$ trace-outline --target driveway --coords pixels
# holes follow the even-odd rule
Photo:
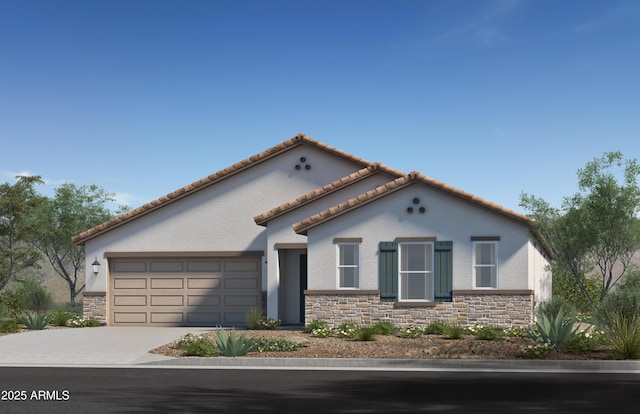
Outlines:
[[[96,327],[94,328],[76,328],[43,330],[0,336],[0,365],[62,365],[66,366],[79,365],[127,365],[166,360],[172,358],[147,353],[152,349],[168,343],[187,333],[195,334],[213,331],[213,328],[139,327]]]

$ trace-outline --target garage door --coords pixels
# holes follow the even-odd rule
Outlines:
[[[246,312],[252,308],[261,306],[260,271],[260,260],[256,258],[147,259],[111,259],[109,263],[110,275],[110,324],[124,326],[149,325],[147,326],[223,326],[244,325]]]

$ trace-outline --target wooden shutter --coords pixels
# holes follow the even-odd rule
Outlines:
[[[435,301],[442,302],[448,302],[452,301],[452,281],[453,277],[452,266],[452,246],[453,242],[449,241],[437,241],[434,246],[435,254],[434,264],[435,272],[434,276],[435,278]]]
[[[398,242],[380,242],[379,247],[379,282],[381,301],[386,302],[395,302],[398,298]]]

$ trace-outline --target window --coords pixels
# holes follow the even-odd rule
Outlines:
[[[350,288],[355,289],[359,288],[359,265],[360,257],[359,249],[360,245],[357,243],[337,243],[338,265],[338,284],[339,288]]]
[[[415,242],[403,242],[398,244],[399,248],[399,301],[434,301],[433,257],[433,243]]]
[[[484,241],[480,242],[473,242],[473,259],[475,288],[497,288],[497,254],[498,246],[497,242],[491,242]]]

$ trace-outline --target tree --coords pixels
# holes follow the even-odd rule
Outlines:
[[[583,298],[592,306],[596,301],[602,302],[606,295],[625,275],[629,268],[632,256],[640,249],[640,221],[637,216],[640,211],[640,187],[638,183],[640,168],[636,160],[625,160],[620,151],[607,153],[600,158],[596,158],[577,172],[579,192],[570,197],[564,197],[561,209],[552,208],[545,200],[525,194],[521,196],[521,205],[535,218],[534,229],[549,246],[553,255],[551,267],[555,283],[556,278],[572,280]],[[589,277],[599,279],[599,292],[595,298]]]
[[[46,199],[39,207],[33,224],[37,229],[34,242],[50,263],[57,274],[69,284],[70,301],[75,301],[76,296],[84,289],[85,283],[79,284],[79,272],[84,266],[84,247],[72,244],[71,237],[110,219],[115,216],[106,206],[107,202],[115,201],[112,194],[95,185],[79,187],[73,184],[66,183],[55,189],[55,197]]]
[[[34,186],[43,182],[39,176],[19,176],[17,181],[13,186],[7,183],[0,185],[0,291],[9,283],[9,281],[25,269],[37,266],[41,258],[40,252],[29,244],[32,230],[30,218],[44,198],[36,193]]]

